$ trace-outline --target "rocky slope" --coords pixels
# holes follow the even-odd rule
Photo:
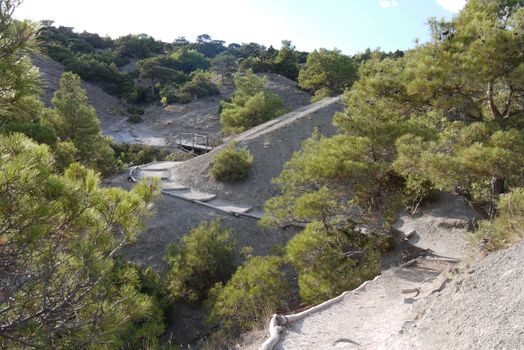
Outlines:
[[[97,86],[83,81],[82,85],[86,91],[90,102],[96,110],[100,120],[103,132],[119,142],[143,144],[175,148],[175,143],[181,133],[194,133],[207,135],[213,140],[218,140],[220,136],[219,111],[219,103],[222,98],[227,98],[232,91],[231,86],[221,87],[221,96],[216,96],[199,99],[188,104],[172,104],[165,107],[159,104],[153,104],[146,107],[142,123],[134,124],[126,121],[129,116],[123,102],[105,92]],[[267,74],[267,88],[283,98],[285,106],[293,110],[309,104],[312,95],[298,88],[296,82],[275,74]],[[49,58],[41,56],[33,57],[33,62],[40,70],[42,79],[44,83],[43,100],[49,106],[52,95],[57,88],[60,77],[64,71],[63,65]],[[127,70],[133,70],[133,63],[123,68]]]
[[[238,147],[246,147],[253,156],[254,160],[247,179],[243,181],[234,183],[217,182],[208,174],[213,162],[213,158],[224,146],[215,149],[211,152],[187,161],[172,169],[171,177],[175,182],[217,194],[224,199],[260,208],[266,200],[278,193],[277,187],[270,181],[279,175],[285,162],[290,159],[294,152],[300,150],[302,142],[310,137],[316,127],[323,135],[330,136],[336,131],[332,123],[332,118],[335,113],[344,109],[339,97],[325,99],[315,104],[303,107],[256,127],[225,141],[225,143],[235,141]]]
[[[461,274],[450,276],[450,281],[443,290],[429,296],[413,310],[412,315],[415,321],[388,342],[389,349],[455,349],[459,350],[474,349],[524,349],[524,240],[516,245],[505,250],[492,253]]]

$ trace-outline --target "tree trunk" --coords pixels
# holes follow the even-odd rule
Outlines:
[[[155,94],[155,87],[156,83],[155,79],[152,78],[151,81],[151,90],[153,97]]]
[[[488,106],[492,114],[495,119],[500,119],[502,118],[501,114],[496,105],[494,101],[493,94],[493,82],[489,81],[487,89],[486,95],[487,93],[487,98]]]
[[[499,198],[500,194],[504,193],[505,191],[505,179],[494,176],[491,181],[491,194],[489,210],[489,216],[491,220],[494,216],[496,211],[495,206],[496,200]]]
[[[381,195],[380,191],[373,191],[371,195],[371,209],[373,213],[378,213],[380,209],[380,201]]]

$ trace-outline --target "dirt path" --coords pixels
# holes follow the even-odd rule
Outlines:
[[[355,293],[348,294],[342,301],[331,306],[302,320],[294,322],[286,330],[283,339],[275,349],[282,350],[291,349],[389,349],[384,345],[391,335],[396,333],[411,322],[409,315],[412,305],[432,291],[441,271],[449,266],[449,263],[423,259],[414,266],[403,268],[398,267],[387,270],[376,280],[369,283],[362,289]]]
[[[419,303],[445,286],[447,277],[446,271],[461,258],[465,256],[465,237],[472,221],[480,216],[459,197],[449,194],[443,194],[437,201],[421,209],[421,213],[414,217],[403,213],[394,225],[400,234],[405,235],[411,232],[409,241],[419,252],[426,251],[427,257],[418,257],[415,264],[403,267],[392,267],[383,271],[380,277],[364,286],[361,290],[348,293],[341,301],[324,308],[286,326],[276,347],[280,350],[319,349],[390,349],[400,344],[391,340],[414,324],[417,315],[413,313],[413,309]],[[257,343],[245,348],[256,349],[261,343]]]

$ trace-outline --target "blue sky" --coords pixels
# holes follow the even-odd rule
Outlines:
[[[221,0],[25,0],[15,13],[15,17],[35,20],[52,19],[58,24],[73,27],[79,31],[85,30],[113,37],[128,34],[146,33],[164,41],[173,41],[176,37],[183,36],[192,41],[197,35],[205,33],[229,43],[256,42],[267,46],[272,45],[278,48],[282,39],[291,40],[299,50],[310,51],[322,47],[329,49],[338,48],[348,55],[367,49],[379,47],[386,51],[412,48],[417,37],[422,43],[430,38],[426,22],[429,17],[450,18],[463,6],[465,0]]]

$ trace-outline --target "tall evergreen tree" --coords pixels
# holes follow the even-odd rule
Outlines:
[[[85,91],[81,86],[81,81],[78,76],[69,72],[65,72],[60,80],[60,88],[53,94],[52,102],[55,107],[54,112],[50,118],[57,131],[57,135],[63,140],[68,140],[72,142],[77,150],[77,159],[82,163],[92,167],[100,171],[104,174],[108,174],[115,170],[116,163],[109,139],[103,136],[100,129],[99,122],[96,112],[89,102]]]

